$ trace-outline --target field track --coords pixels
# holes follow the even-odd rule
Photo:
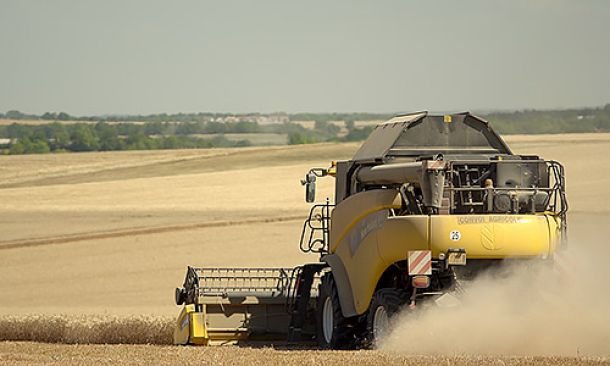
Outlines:
[[[228,221],[218,221],[195,223],[180,225],[173,225],[157,227],[150,227],[134,228],[122,230],[69,235],[54,237],[48,237],[36,239],[30,239],[10,241],[0,241],[0,250],[40,246],[56,244],[63,244],[82,241],[101,239],[108,239],[140,235],[167,233],[182,231],[186,231],[198,229],[246,225],[275,223],[302,220],[302,215],[296,216],[289,216],[247,219]]]

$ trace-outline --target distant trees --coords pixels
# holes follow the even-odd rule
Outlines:
[[[136,124],[120,122],[135,122],[146,127],[143,133],[148,136],[157,135],[171,135],[176,134],[185,136],[195,134],[250,133],[277,131],[285,128],[283,123],[260,126],[256,121],[261,115],[256,113],[241,115],[225,113],[179,113],[171,114],[163,113],[148,115],[76,116],[63,112],[46,112],[41,115],[29,114],[14,109],[0,114],[0,118],[15,120],[71,121],[76,122],[105,122],[117,126],[119,135],[128,135],[134,131],[130,129]],[[521,111],[488,113],[481,115],[491,122],[496,129],[502,133],[550,133],[606,130],[610,129],[610,102],[603,107],[548,111],[525,110]],[[359,113],[296,113],[284,115],[290,122],[315,121],[315,130],[323,134],[325,128],[334,128],[342,121],[348,131],[354,130],[356,121],[382,121],[390,118],[391,114]],[[317,136],[318,140],[326,138]],[[327,132],[333,135],[333,130]]]
[[[600,108],[588,108],[567,110],[549,111],[543,111],[529,110],[512,112],[492,113],[484,116],[499,133],[506,134],[573,133],[610,131],[610,104]]]
[[[6,112],[5,117],[8,119],[25,119],[27,115],[20,112],[20,111],[15,110],[11,110]]]
[[[315,121],[314,128],[315,130],[328,135],[336,136],[341,130],[341,129],[337,124],[333,123],[325,122],[327,121],[317,120],[319,121]]]
[[[26,154],[71,151],[75,152],[98,151],[163,149],[251,146],[250,142],[244,139],[240,140],[229,140],[222,134],[206,134],[210,137],[203,137],[195,135],[208,129],[206,123],[172,123],[148,122],[144,124],[128,123],[109,123],[102,121],[96,123],[74,123],[70,124],[57,122],[35,125],[29,125],[15,123],[5,126],[0,126],[0,138],[10,139],[12,143],[4,152],[10,154]],[[249,122],[224,125],[223,131],[235,133],[246,133],[259,130],[259,124]],[[212,123],[212,130],[218,130],[218,124]]]
[[[74,126],[70,135],[70,150],[78,152],[81,151],[94,151],[99,150],[100,146],[99,138],[92,128],[88,125],[84,124],[78,124]]]
[[[57,120],[66,121],[73,120],[76,118],[64,112],[57,113],[53,112],[47,112],[40,116],[40,119],[47,120]]]
[[[372,126],[363,126],[365,127],[358,128],[354,127],[351,129],[349,129],[348,133],[344,138],[345,141],[358,141],[365,140],[370,134],[373,131],[374,127]]]
[[[228,114],[198,113],[190,114],[159,114],[143,116],[77,117],[64,112],[47,112],[39,116],[12,110],[0,114],[0,118],[16,120],[35,119],[50,122],[39,124],[14,123],[0,126],[0,138],[5,140],[0,148],[0,153],[19,154],[71,151],[108,151],[119,150],[196,148],[246,146],[251,144],[246,138],[236,141],[236,135],[228,138],[227,134],[272,133],[286,135],[288,144],[305,144],[329,141],[358,141],[368,138],[374,127],[369,124],[358,128],[356,122],[387,119],[390,115],[361,113],[347,114],[328,113],[324,114],[311,114],[303,113],[288,115],[289,122],[260,124],[256,122],[257,114],[236,116]],[[482,116],[490,122],[495,130],[503,134],[525,133],[523,134],[610,131],[610,102],[602,107],[552,111],[525,110],[513,112],[491,113]]]
[[[301,132],[293,132],[288,135],[288,144],[292,145],[301,144],[307,144],[319,142],[312,134],[309,134]]]
[[[123,148],[117,129],[113,126],[107,123],[103,122],[98,122],[94,128],[99,140],[99,150],[104,151],[122,150]]]
[[[31,140],[28,138],[24,138],[12,145],[9,149],[9,154],[35,154],[46,153],[50,152],[50,148],[47,142],[39,139],[35,140]]]

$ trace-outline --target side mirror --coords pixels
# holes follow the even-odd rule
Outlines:
[[[305,198],[307,203],[311,203],[315,201],[315,194],[316,188],[315,184],[316,180],[316,175],[312,172],[311,171],[306,175],[304,180],[301,180],[301,184],[305,186],[306,194]]]
[[[313,203],[315,200],[315,190],[316,192],[315,182],[310,182],[312,183],[306,183],[306,202],[311,203]]]

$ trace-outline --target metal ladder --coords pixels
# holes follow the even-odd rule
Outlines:
[[[328,197],[325,203],[313,205],[308,216],[304,223],[300,239],[300,250],[306,253],[314,252],[323,255],[328,253],[328,248],[330,231],[331,209],[335,206],[330,204]]]
[[[309,316],[309,304],[311,297],[312,289],[314,289],[314,283],[319,280],[318,274],[327,266],[326,263],[316,263],[308,264],[295,268],[293,274],[294,286],[291,286],[291,292],[288,298],[288,310],[291,317],[288,334],[288,341],[291,342],[303,341],[303,328]]]

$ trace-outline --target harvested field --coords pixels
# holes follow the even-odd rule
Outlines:
[[[187,265],[231,266],[291,266],[318,258],[300,253],[297,246],[302,221],[308,210],[299,181],[310,166],[327,166],[330,160],[350,157],[357,144],[323,144],[317,145],[260,148],[10,156],[0,156],[0,316],[0,340],[75,343],[165,343],[169,336],[169,325],[179,309],[173,303],[173,288],[181,284]],[[196,348],[145,346],[72,345],[0,342],[0,364],[88,364],[92,363],[157,364],[193,363],[308,364],[350,363],[361,364],[506,364],[519,365],[542,364],[607,364],[607,361],[579,357],[608,356],[610,352],[583,355],[578,348],[566,350],[562,357],[548,356],[541,358],[496,356],[493,348],[476,356],[401,356],[394,354],[396,348],[386,352],[332,352],[238,348]],[[570,204],[570,234],[573,245],[604,242],[610,233],[610,211],[605,203],[610,201],[610,193],[606,188],[610,183],[610,134],[565,135],[509,136],[507,140],[515,152],[536,154],[563,162],[567,169],[567,187]],[[332,180],[319,180],[318,199],[332,194]],[[400,343],[397,351],[416,352]],[[608,321],[608,314],[594,314],[603,321]]]
[[[5,342],[0,344],[0,365],[118,365],[177,365],[281,365],[285,366],[296,365],[385,365],[430,366],[442,365],[461,366],[486,365],[493,366],[532,366],[609,365],[610,361],[596,358],[564,357],[516,357],[504,356],[500,357],[455,355],[451,356],[406,356],[376,351],[358,351],[350,352],[340,351],[294,350],[266,348],[210,347],[205,348],[143,345],[58,345],[33,343]]]

